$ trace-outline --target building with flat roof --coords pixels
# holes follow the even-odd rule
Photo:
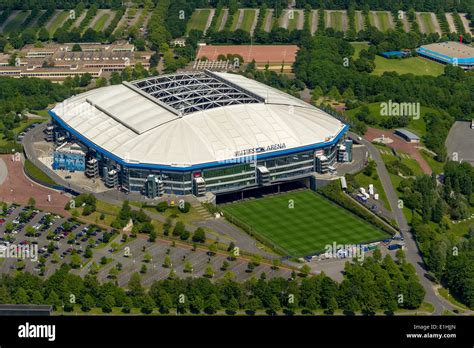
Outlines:
[[[81,143],[87,148],[85,161],[88,173],[98,173],[108,187],[116,187],[128,192],[140,192],[150,197],[162,193],[203,195],[209,192],[216,194],[232,192],[307,178],[320,168],[322,172],[334,167],[338,160],[347,156],[338,156],[338,149],[349,151],[348,147],[337,147],[344,139],[348,126],[321,110],[283,92],[237,74],[204,71],[179,73],[153,77],[92,90],[70,98],[49,110],[53,119],[56,137],[64,141]]]
[[[53,310],[52,305],[34,305],[28,304],[30,305],[16,304],[0,304],[0,316],[50,316]]]
[[[149,69],[151,55],[154,53],[150,51],[136,51],[134,46],[128,43],[100,44],[90,44],[80,43],[81,51],[73,51],[74,44],[47,44],[42,47],[37,47],[33,45],[26,45],[19,53],[14,66],[9,66],[7,57],[0,57],[0,76],[21,77],[30,77],[43,78],[57,81],[61,81],[68,77],[82,76],[87,73],[96,78],[107,72],[121,71],[128,67],[133,67],[139,63],[146,69]]]
[[[413,143],[419,143],[420,141],[420,137],[410,131],[405,129],[396,129],[394,133],[402,138],[408,142]]]
[[[419,47],[416,51],[419,55],[424,57],[441,63],[455,65],[467,69],[472,69],[474,66],[474,47],[454,41],[446,41],[448,42],[434,43]]]

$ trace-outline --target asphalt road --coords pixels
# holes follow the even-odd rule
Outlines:
[[[420,281],[426,292],[425,300],[433,305],[435,309],[433,314],[440,315],[445,309],[452,311],[453,307],[448,302],[437,295],[435,289],[436,285],[427,278],[427,273],[420,253],[417,247],[414,236],[411,231],[407,221],[403,213],[402,209],[398,208],[398,197],[394,188],[391,182],[390,177],[378,149],[365,139],[358,140],[358,136],[350,131],[349,136],[365,145],[367,148],[371,157],[375,162],[377,166],[377,171],[391,208],[394,217],[400,230],[403,234],[406,248],[405,252],[407,260],[414,266],[419,277]]]

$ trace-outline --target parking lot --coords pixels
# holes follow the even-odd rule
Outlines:
[[[142,273],[143,284],[149,285],[155,280],[168,278],[171,267],[175,272],[177,277],[198,277],[204,275],[211,267],[214,279],[222,277],[227,270],[233,272],[237,280],[242,281],[254,276],[259,277],[263,271],[269,277],[279,276],[289,278],[292,271],[286,268],[272,269],[269,265],[261,264],[249,272],[247,259],[238,258],[233,261],[228,260],[226,253],[218,253],[211,257],[204,246],[193,251],[191,246],[178,243],[173,246],[171,241],[159,240],[153,243],[149,242],[145,236],[123,240],[123,235],[104,230],[97,226],[80,223],[71,218],[65,218],[55,214],[12,204],[4,213],[0,208],[0,243],[2,248],[21,247],[27,248],[34,247],[38,254],[31,252],[24,260],[13,257],[0,258],[0,272],[4,273],[22,270],[48,277],[64,263],[70,264],[73,268],[72,272],[84,276],[94,269],[100,281],[115,280],[124,287],[133,273],[143,271],[143,264],[148,269]],[[191,264],[192,271],[185,272],[185,263]],[[165,265],[165,258],[169,258],[171,265]],[[226,260],[228,265],[225,269],[221,269]],[[119,271],[109,272],[115,267]]]
[[[452,160],[459,161],[468,162],[474,165],[474,154],[473,150],[474,144],[474,129],[471,129],[471,122],[463,121],[456,121],[452,127],[449,133],[446,141],[446,145],[448,153],[448,157]]]

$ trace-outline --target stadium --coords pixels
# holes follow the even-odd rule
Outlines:
[[[168,194],[201,196],[210,193],[217,195],[305,179],[313,176],[315,172],[326,173],[335,171],[337,162],[351,161],[351,141],[344,138],[349,126],[325,112],[292,96],[253,80],[234,74],[207,71],[189,72],[153,77],[92,90],[72,97],[57,105],[50,112],[53,122],[46,132],[46,138],[54,144],[53,170],[83,171],[91,179],[101,178],[107,188],[116,188],[126,192],[138,192],[150,198]]]
[[[455,65],[467,70],[473,69],[474,65],[474,47],[457,42],[451,41],[446,42],[436,43],[426,45],[419,47],[416,51],[419,55],[443,64],[448,64]]]

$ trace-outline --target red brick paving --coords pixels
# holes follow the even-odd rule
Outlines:
[[[25,204],[27,203],[29,198],[32,197],[36,200],[36,207],[42,210],[49,211],[63,215],[70,215],[64,208],[64,207],[70,198],[64,194],[47,188],[34,183],[27,178],[23,171],[23,164],[19,161],[12,161],[12,155],[1,155],[0,158],[5,162],[8,172],[6,179],[0,187],[0,200],[12,203]],[[48,194],[51,195],[51,202],[48,202]]]
[[[372,128],[368,128],[368,129],[364,136],[365,139],[372,142],[376,138],[381,138],[383,134],[386,138],[388,137],[394,141],[391,143],[386,145],[398,151],[406,153],[410,155],[413,159],[417,161],[424,173],[431,175],[432,171],[430,167],[423,157],[422,157],[417,148],[417,144],[407,142],[400,137],[396,135],[391,131],[387,130],[383,130]]]

